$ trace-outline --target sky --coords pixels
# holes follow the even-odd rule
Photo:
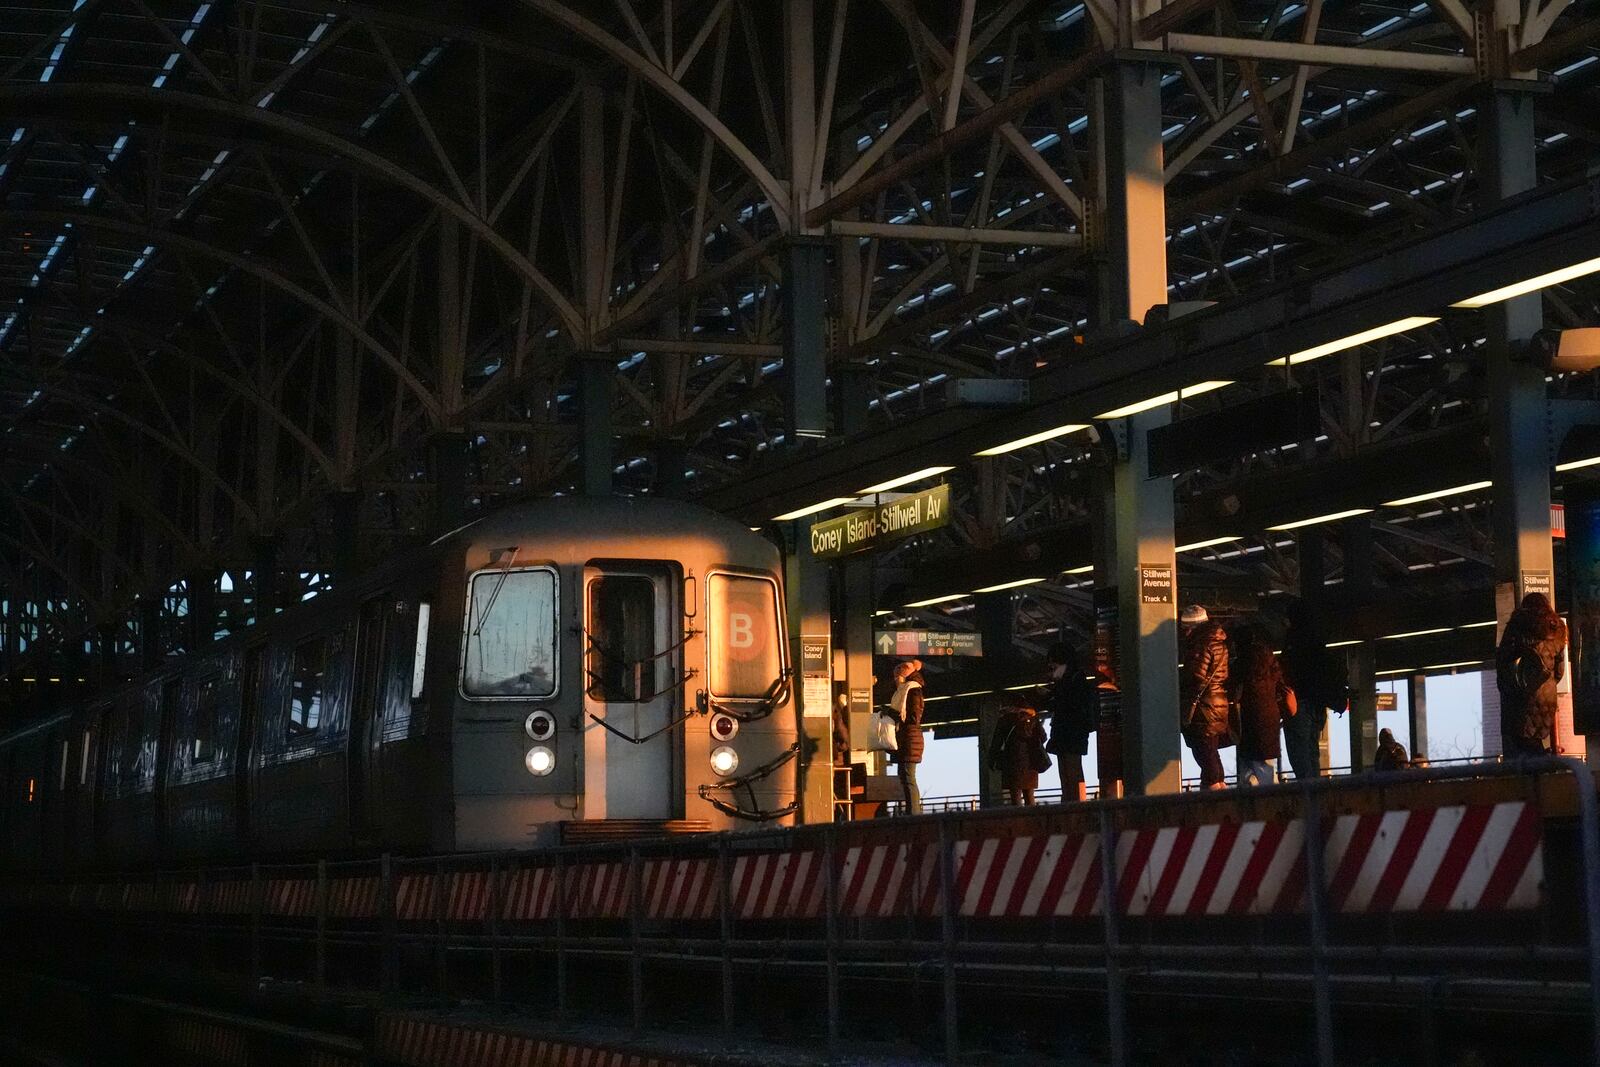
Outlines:
[[[1479,755],[1483,753],[1481,721],[1481,672],[1430,676],[1426,682],[1429,760],[1433,761]],[[924,797],[973,795],[978,792],[978,743],[976,738],[935,739],[928,732],[923,763],[919,766],[918,781]],[[1397,693],[1397,711],[1378,713],[1378,727],[1392,729],[1397,740],[1410,749],[1408,688],[1403,680],[1378,682],[1378,691]],[[1330,766],[1349,766],[1348,716],[1330,715]],[[1040,791],[1060,789],[1059,768],[1053,759],[1052,768],[1041,775]],[[1085,761],[1086,778],[1092,785],[1097,781],[1094,737]],[[1186,746],[1182,750],[1184,778],[1198,777],[1198,768]],[[1235,772],[1233,748],[1222,750],[1223,765],[1230,776]]]

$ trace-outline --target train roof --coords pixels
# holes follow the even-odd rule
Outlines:
[[[578,522],[618,529],[648,528],[651,533],[664,536],[680,533],[713,533],[739,542],[766,541],[744,524],[692,502],[653,497],[589,497],[573,495],[542,498],[508,505],[477,519],[435,541],[435,545],[476,542],[486,537],[510,536]]]

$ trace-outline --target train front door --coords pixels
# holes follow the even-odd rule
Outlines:
[[[681,728],[675,725],[681,716],[681,614],[678,609],[678,585],[667,568],[628,563],[594,564],[585,569],[584,624],[584,738],[585,818],[666,819],[682,817]]]

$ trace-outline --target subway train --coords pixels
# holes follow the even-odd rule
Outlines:
[[[241,857],[480,851],[557,844],[573,826],[620,832],[787,824],[796,810],[799,737],[787,658],[781,560],[777,548],[748,528],[692,505],[651,499],[552,498],[508,508],[204,649],[0,740],[0,864],[18,871],[121,869]]]

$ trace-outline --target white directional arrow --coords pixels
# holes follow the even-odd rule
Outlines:
[[[889,632],[879,632],[876,638],[876,642],[877,648],[880,654],[888,654],[892,652],[895,646],[895,638],[893,634]]]

